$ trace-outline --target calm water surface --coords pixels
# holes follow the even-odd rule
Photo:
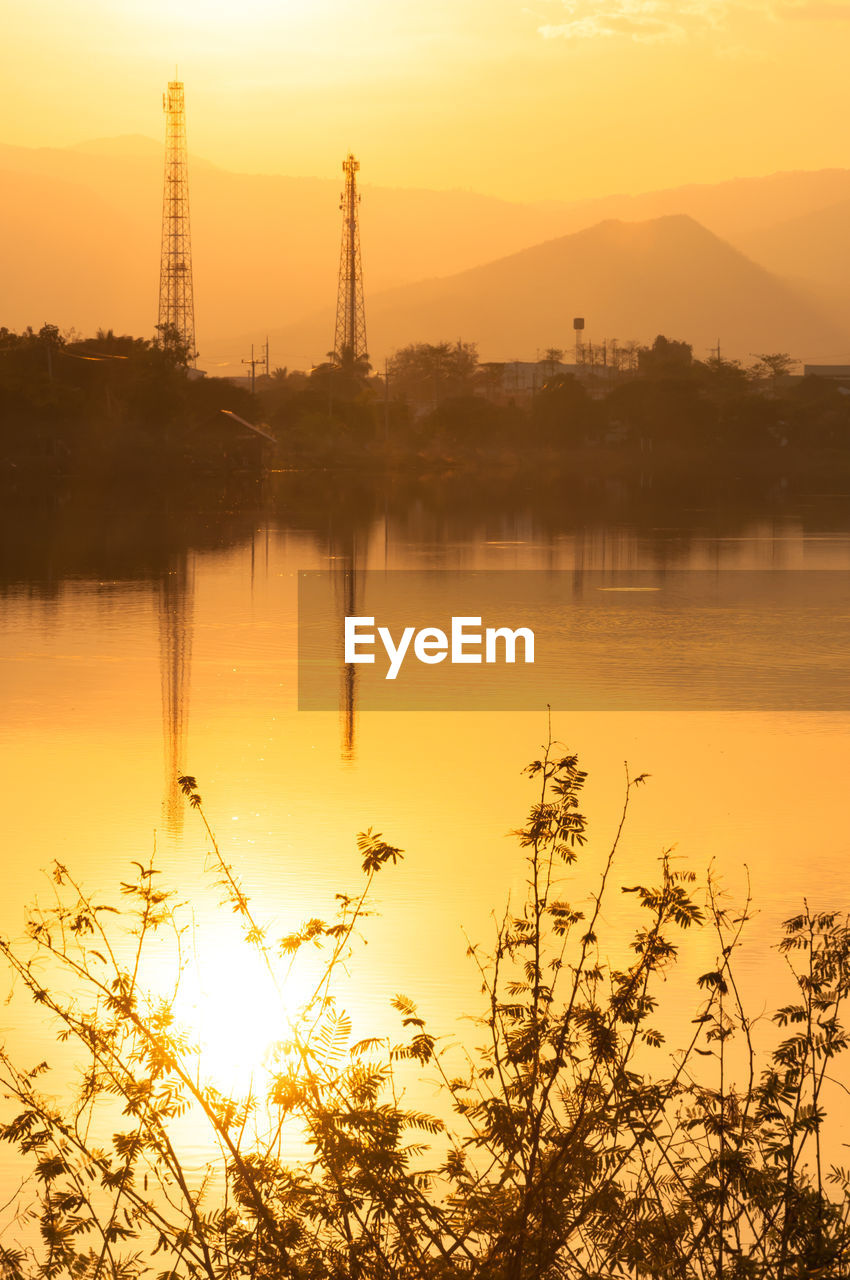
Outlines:
[[[697,509],[687,520],[542,519],[532,503],[508,512],[450,514],[421,502],[340,512],[335,501],[302,496],[299,503],[231,518],[204,517],[169,541],[155,525],[100,537],[96,520],[84,535],[57,524],[40,552],[6,565],[0,622],[0,771],[5,795],[0,930],[16,937],[28,902],[49,892],[42,872],[57,858],[100,891],[110,889],[156,846],[158,864],[192,902],[198,929],[223,950],[233,931],[204,872],[207,843],[196,814],[185,809],[172,781],[178,769],[195,775],[225,856],[234,864],[262,919],[282,933],[333,909],[333,894],[359,885],[355,834],[371,825],[407,852],[404,863],[382,875],[377,894],[381,915],[367,923],[368,944],[353,962],[348,997],[363,1035],[388,1021],[387,1000],[397,990],[414,996],[434,1028],[456,1037],[478,999],[478,983],[465,954],[469,940],[491,936],[491,912],[522,891],[523,868],[510,831],[521,823],[534,794],[520,773],[548,732],[545,711],[522,713],[299,713],[296,707],[296,598],[298,569],[465,568],[850,568],[850,532],[836,515],[814,518],[819,503],[731,521]],[[661,850],[669,848],[701,874],[712,864],[735,900],[742,899],[749,874],[756,911],[740,958],[746,991],[756,1011],[782,1001],[788,987],[773,948],[781,922],[807,898],[817,908],[850,905],[846,803],[850,717],[836,713],[554,713],[553,732],[580,755],[590,775],[585,797],[592,838],[577,868],[569,870],[564,896],[586,900],[618,820],[625,768],[653,776],[635,797],[621,855],[622,884],[652,876]],[[680,977],[668,985],[674,1011],[693,1009],[693,977],[714,964],[714,944],[707,934],[687,946]],[[251,973],[214,971],[221,1024],[231,1024],[252,982]],[[633,901],[615,894],[603,916],[611,958],[626,944]],[[52,1035],[11,1010],[3,1024],[35,1053]]]

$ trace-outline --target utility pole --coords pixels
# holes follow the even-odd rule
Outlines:
[[[257,365],[261,365],[265,362],[267,368],[267,350],[265,357],[255,356],[254,351],[254,344],[252,344],[251,351],[251,355],[250,359],[242,359],[243,365],[249,365],[251,369],[251,393],[254,394],[255,390],[255,384],[256,376],[255,371]]]
[[[197,360],[192,271],[184,85],[176,79],[168,83],[167,93],[163,95],[163,107],[166,117],[166,143],[162,222],[158,320],[157,329],[160,343],[166,347],[185,349],[187,365],[195,366]]]
[[[352,364],[367,355],[366,330],[358,214],[360,199],[356,186],[356,175],[361,165],[350,152],[342,166],[345,177],[345,185],[340,202],[340,208],[343,213],[343,223],[339,270],[336,321],[333,351],[336,364]]]

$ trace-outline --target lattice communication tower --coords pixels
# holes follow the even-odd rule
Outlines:
[[[191,249],[184,87],[183,82],[175,80],[168,84],[167,93],[163,95],[163,107],[166,117],[166,142],[162,228],[158,324],[159,341],[166,347],[176,347],[185,350],[187,363],[196,364],[195,327]]]
[[[351,363],[367,355],[366,330],[358,215],[360,198],[356,186],[356,174],[361,165],[350,153],[341,166],[345,175],[345,187],[341,197],[340,208],[343,213],[343,221],[334,348],[334,356],[339,364]]]

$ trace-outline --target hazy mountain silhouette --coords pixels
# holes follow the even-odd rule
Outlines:
[[[847,297],[850,280],[850,198],[824,208],[813,210],[741,237],[739,243],[753,258],[775,272],[793,275],[795,281],[821,304],[826,306],[839,322],[850,327],[850,302]]]
[[[0,171],[0,183],[6,195],[0,207],[0,237],[3,247],[3,293],[0,323],[18,330],[30,323],[36,330],[45,322],[57,323],[62,329],[74,328],[88,336],[100,326],[153,336],[158,296],[158,232],[151,237],[148,214],[159,215],[140,199],[135,208],[60,176],[10,170],[4,166]]]
[[[4,275],[3,323],[18,327],[50,321],[84,330],[101,323],[140,334],[153,333],[157,303],[163,148],[153,140],[134,136],[98,140],[65,149],[0,146],[0,177],[6,197],[0,207],[0,238],[11,249]],[[198,337],[202,348],[212,336],[251,332],[259,342],[267,330],[335,301],[340,232],[339,196],[342,180],[232,173],[190,156],[190,191]],[[370,290],[461,269],[561,232],[560,206],[513,203],[462,191],[422,191],[366,186],[363,190],[362,254]],[[321,356],[333,340],[330,333],[313,357]]]
[[[138,134],[128,134],[115,137],[105,137],[86,140],[65,149],[70,151],[105,156],[154,158],[161,166],[163,157],[163,143],[146,135]],[[197,163],[200,159],[193,155],[192,162]],[[205,164],[210,163],[202,160],[200,162]]]
[[[608,218],[636,221],[676,214],[687,214],[720,236],[741,247],[739,240],[746,238],[748,243],[753,232],[820,209],[850,197],[850,169],[830,169],[811,171],[785,171],[761,177],[732,179],[712,184],[695,184],[633,195],[619,194],[575,202],[568,207],[562,231],[578,230]]]
[[[666,214],[688,214],[786,277],[821,281],[832,249],[810,264],[805,234],[795,234],[788,219],[817,218],[850,197],[850,170],[789,173],[631,196],[616,195],[597,200],[521,204],[465,192],[363,187],[362,245],[371,343],[375,354],[423,334],[391,331],[392,316],[422,315],[439,335],[479,338],[482,354],[489,343],[522,342],[522,353],[569,340],[572,314],[585,309],[594,335],[653,336],[659,311],[701,341],[738,330],[747,348],[774,333],[780,346],[835,346],[843,315],[832,328],[820,312],[792,291],[769,295],[768,281],[725,258],[726,298],[705,267],[705,298],[717,296],[720,315],[699,312],[683,284],[694,270],[699,277],[710,240],[681,245],[675,267],[662,252],[662,241],[610,230],[578,243],[575,260],[561,267],[544,243],[610,218],[653,219]],[[66,148],[28,148],[0,145],[0,235],[5,248],[1,322],[17,327],[49,321],[89,333],[100,324],[136,334],[152,334],[156,321],[163,148],[156,139],[134,135],[97,139]],[[338,180],[232,173],[192,155],[190,164],[197,326],[203,366],[237,369],[250,344],[272,333],[272,363],[305,366],[323,358],[331,344],[340,228]],[[504,301],[483,285],[449,285],[445,278],[482,266],[493,280],[512,270],[497,261],[536,245],[517,272],[533,271],[536,283],[515,293],[527,313],[505,316],[520,303]],[[408,299],[379,297],[383,290],[431,278]],[[489,298],[480,333],[473,332],[475,289]],[[662,236],[670,254],[685,233]],[[660,271],[654,294],[640,279]],[[663,305],[665,272],[672,273],[668,302]],[[536,266],[540,252],[553,257],[550,267]],[[828,244],[840,246],[838,219]],[[559,273],[554,290],[545,272]],[[766,322],[754,323],[759,305]],[[448,304],[467,307],[455,316]]]
[[[693,342],[696,356],[705,357],[720,338],[722,353],[746,359],[752,352],[788,350],[800,359],[845,359],[847,336],[827,315],[801,294],[685,215],[672,216],[636,223],[610,220],[447,278],[428,280],[372,297],[368,304],[369,345],[374,355],[415,340],[432,341],[460,338],[477,342],[482,359],[532,358],[546,346],[572,347],[574,315],[586,317],[586,338],[651,341],[658,332]],[[303,343],[317,345],[329,324],[329,312],[300,327]],[[276,336],[282,345],[295,339],[284,331]]]

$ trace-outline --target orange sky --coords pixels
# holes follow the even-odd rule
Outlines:
[[[160,94],[176,63],[186,86],[190,150],[228,168],[336,177],[341,153],[355,149],[371,182],[384,185],[466,188],[519,199],[560,198],[660,187],[789,169],[846,165],[847,51],[850,4],[770,0],[356,0],[34,0],[5,8],[0,99],[0,141],[25,145],[67,145],[95,137],[132,133],[161,137]]]

